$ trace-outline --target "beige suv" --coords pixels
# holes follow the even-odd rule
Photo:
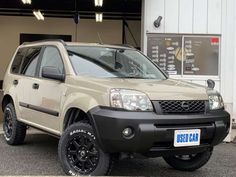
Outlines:
[[[23,143],[26,134],[27,126],[39,129],[60,138],[58,149],[59,158],[66,175],[107,175],[111,170],[112,162],[116,159],[122,159],[140,154],[146,157],[163,157],[168,164],[178,170],[193,171],[203,166],[210,159],[214,146],[223,141],[229,131],[230,123],[230,116],[224,109],[224,105],[220,94],[213,89],[214,83],[210,81],[207,88],[198,85],[171,79],[150,60],[138,50],[128,47],[122,46],[95,44],[67,43],[57,40],[51,40],[24,44],[18,47],[6,73],[3,85],[4,95],[2,106],[4,113],[4,136],[7,143],[11,145],[17,145]]]

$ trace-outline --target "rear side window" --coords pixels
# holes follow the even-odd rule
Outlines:
[[[22,61],[27,51],[27,49],[25,48],[20,48],[17,52],[17,53],[12,64],[11,68],[11,72],[15,74],[18,74],[19,72]]]
[[[41,49],[42,48],[39,47],[35,48],[29,48],[26,55],[24,59],[24,61],[21,68],[21,74],[23,74],[29,76],[35,76],[37,66],[38,62]]]

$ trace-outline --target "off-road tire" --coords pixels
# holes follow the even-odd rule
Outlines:
[[[10,104],[7,104],[4,110],[3,123],[3,128],[5,141],[10,145],[18,145],[23,143],[26,135],[26,131],[27,129],[26,125],[18,121],[17,122],[17,118],[16,114],[15,109],[12,103],[8,103]],[[9,130],[10,129],[12,130]]]
[[[98,145],[94,133],[93,128],[87,123],[76,123],[67,128],[63,134],[59,142],[58,151],[59,157],[62,167],[64,171],[67,175],[81,175],[102,176],[106,175],[111,171],[112,163],[111,156],[103,151]],[[81,170],[82,166],[82,161],[84,166],[90,164],[93,170],[89,169],[85,172]],[[87,161],[84,163],[85,158],[86,158],[95,163],[92,165]],[[87,153],[84,158],[81,154],[82,151],[86,151]],[[92,154],[97,154],[96,158],[89,156]],[[81,143],[87,141],[87,144]],[[86,147],[90,146],[90,150]],[[76,161],[78,161],[75,166]]]
[[[163,157],[166,162],[175,169],[182,171],[194,171],[200,168],[206,164],[209,160],[212,154],[212,149],[211,149],[204,152],[196,154],[196,155],[188,160],[184,160],[176,157],[176,156]]]

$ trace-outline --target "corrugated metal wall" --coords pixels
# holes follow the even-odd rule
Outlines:
[[[223,4],[225,0],[145,0],[145,7],[146,11],[145,14],[147,18],[145,24],[146,28],[148,32],[169,33],[189,33],[194,34],[192,33],[211,34],[221,34],[222,30],[221,26],[222,22]],[[158,16],[162,16],[163,18],[161,27],[157,29],[153,26],[153,22]]]
[[[234,76],[234,72],[236,73],[236,35],[236,10],[236,0],[143,0],[142,29],[142,50],[147,54],[147,33],[160,33],[193,34],[214,34],[221,35],[220,64],[220,75],[217,77],[211,77],[216,83],[216,89],[221,92],[225,101],[227,109],[231,114],[234,119],[236,116],[236,76]],[[178,78],[204,85],[209,77],[205,76],[195,76],[193,77],[184,77]],[[161,25],[158,29],[154,27],[153,23],[159,16],[163,17]]]

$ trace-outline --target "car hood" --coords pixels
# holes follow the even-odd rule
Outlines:
[[[179,80],[171,79],[162,80],[146,79],[131,79],[109,78],[102,78],[82,77],[76,77],[76,85],[102,92],[106,91],[106,94],[111,89],[116,88],[120,88],[136,90],[140,91],[148,95],[151,100],[207,100],[208,96],[205,87],[200,85],[195,84]]]

